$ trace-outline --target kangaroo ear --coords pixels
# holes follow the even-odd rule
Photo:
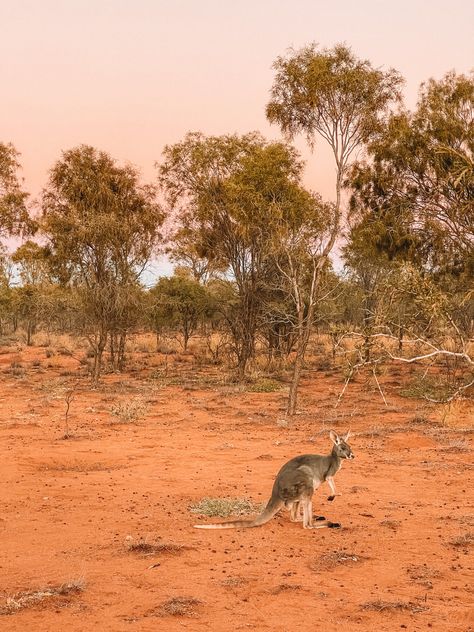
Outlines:
[[[329,434],[330,439],[332,440],[335,445],[339,445],[341,441],[341,440],[335,431],[331,430]]]
[[[346,434],[343,438],[346,443],[351,435],[351,431],[349,429],[348,432]]]

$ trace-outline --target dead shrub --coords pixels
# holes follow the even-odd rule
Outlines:
[[[203,604],[200,600],[192,597],[184,596],[177,596],[169,599],[164,602],[159,606],[158,610],[154,612],[155,616],[195,616],[197,613],[195,607]]]
[[[0,606],[0,615],[11,615],[25,609],[34,607],[47,600],[57,597],[65,597],[82,592],[85,587],[85,583],[83,579],[76,579],[57,585],[29,591],[20,592],[6,598],[5,603]]]
[[[178,544],[171,542],[162,542],[158,540],[151,541],[141,538],[135,541],[131,536],[127,536],[125,546],[127,551],[131,553],[135,553],[144,557],[161,554],[178,555],[186,550],[192,550],[195,548],[188,545]]]
[[[342,564],[351,564],[358,563],[364,560],[362,556],[342,550],[334,550],[323,554],[319,557],[309,563],[309,568],[313,571],[330,570]]]
[[[116,419],[111,423],[120,424],[135,423],[147,413],[148,407],[145,401],[140,397],[136,397],[131,399],[116,403],[111,407],[110,412]]]
[[[450,545],[457,548],[467,548],[474,545],[474,531],[468,532],[457,536],[448,542]]]
[[[432,580],[440,577],[440,573],[437,569],[432,569],[426,565],[409,565],[406,569],[407,573],[411,580],[417,583],[422,585],[426,588],[432,588]]]
[[[375,600],[362,603],[361,608],[365,610],[373,610],[377,612],[384,612],[407,611],[414,613],[420,613],[428,610],[429,608],[418,603],[407,601],[386,601],[379,599]]]

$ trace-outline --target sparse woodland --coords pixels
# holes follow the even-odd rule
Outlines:
[[[120,165],[107,152],[85,145],[65,150],[52,167],[38,204],[32,202],[21,181],[21,156],[8,138],[0,146],[0,265],[0,334],[4,343],[36,344],[66,333],[79,360],[77,372],[97,385],[104,373],[130,370],[130,352],[137,334],[150,333],[151,352],[192,354],[200,367],[218,366],[227,379],[265,385],[265,380],[282,380],[290,386],[286,414],[296,414],[300,379],[308,369],[335,366],[342,370],[344,388],[359,371],[375,379],[389,362],[419,364],[418,393],[434,402],[472,396],[474,381],[474,75],[450,74],[421,84],[417,106],[412,112],[403,105],[403,78],[394,70],[378,70],[343,45],[324,50],[312,45],[277,59],[266,113],[270,122],[281,129],[283,141],[268,141],[258,132],[210,137],[194,131],[156,157],[156,182],[143,184],[134,166]],[[303,162],[290,141],[302,134],[311,146],[328,143],[334,155],[335,179],[333,199],[327,200],[303,187]],[[173,277],[156,279],[151,288],[146,266],[163,252],[177,265]],[[22,237],[22,244],[13,253],[6,251],[11,237]],[[312,168],[318,168],[317,150]]]

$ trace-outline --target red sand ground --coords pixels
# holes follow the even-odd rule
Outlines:
[[[456,546],[450,541],[474,531],[472,408],[466,403],[450,427],[433,424],[434,412],[419,401],[399,397],[400,368],[383,378],[389,405],[386,409],[377,391],[361,383],[351,384],[338,410],[333,407],[342,385],[339,373],[313,372],[303,384],[302,412],[289,428],[278,426],[286,393],[247,393],[231,387],[166,386],[142,376],[107,376],[100,390],[88,391],[86,379],[71,406],[70,424],[75,437],[63,440],[64,399],[57,391],[66,367],[77,366],[71,358],[56,356],[48,361],[42,348],[0,354],[0,439],[1,514],[0,609],[15,594],[80,579],[86,583],[82,593],[52,598],[0,618],[0,630],[64,631],[204,630],[345,631],[439,630],[474,631],[473,541]],[[335,479],[341,495],[332,504],[326,500],[329,488],[320,488],[314,500],[314,510],[343,525],[341,530],[304,530],[283,513],[263,527],[249,530],[202,531],[191,528],[198,521],[217,521],[190,513],[189,506],[203,497],[248,497],[259,503],[268,499],[275,473],[286,460],[302,452],[326,453],[331,447],[326,430],[353,430],[351,444],[357,459],[346,463]],[[148,401],[147,416],[133,424],[111,425],[110,407],[117,401],[129,400],[138,393]],[[146,556],[127,551],[127,537],[190,547]],[[177,596],[199,600],[188,615],[166,615],[159,606]],[[399,605],[379,611],[363,606],[376,600]],[[431,421],[412,422],[423,414]]]

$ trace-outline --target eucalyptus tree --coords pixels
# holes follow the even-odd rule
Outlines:
[[[23,189],[18,174],[20,164],[18,160],[19,155],[13,145],[0,142],[0,238],[12,235],[17,235],[32,227],[26,203],[28,195]]]
[[[94,351],[93,380],[97,382],[101,372],[103,355],[108,336],[119,332],[123,351],[127,330],[136,319],[136,310],[126,308],[134,302],[126,299],[135,294],[140,277],[160,238],[160,228],[164,220],[164,215],[158,202],[154,185],[141,185],[137,169],[130,165],[119,166],[111,156],[90,146],[82,145],[65,152],[51,170],[48,184],[43,193],[41,228],[50,252],[49,261],[58,279],[63,283],[75,287],[81,299],[87,336]]]
[[[379,135],[368,147],[368,158],[356,164],[348,176],[353,192],[352,206],[355,211],[369,211],[373,220],[387,226],[380,246],[386,249],[393,247],[393,254],[397,254],[410,242],[417,241],[416,252],[410,251],[409,256],[416,255],[419,263],[440,270],[447,265],[458,266],[470,258],[474,249],[474,75],[457,75],[452,72],[439,81],[431,80],[421,86],[418,104],[413,112],[404,110],[391,116]]]
[[[26,343],[29,347],[33,342],[32,337],[41,318],[46,313],[47,297],[51,279],[47,262],[45,249],[31,240],[27,240],[12,253],[11,260],[17,270],[20,282],[20,287],[14,287],[12,297],[16,316],[24,321],[26,330]]]
[[[328,261],[322,254],[330,239],[335,220],[335,210],[333,205],[322,201],[320,197],[299,186],[295,186],[287,192],[286,199],[280,201],[278,214],[273,235],[273,247],[272,256],[280,273],[282,281],[281,287],[285,290],[292,304],[294,317],[293,326],[295,354],[286,412],[291,416],[296,413],[298,392],[306,351],[313,325],[318,301],[322,299],[319,293],[322,280],[329,267]],[[290,313],[286,318],[292,318]]]
[[[318,137],[327,142],[332,150],[336,167],[335,203],[322,214],[328,220],[321,240],[321,232],[317,231],[316,247],[309,250],[312,269],[310,288],[310,304],[315,305],[323,273],[328,264],[329,256],[341,231],[343,212],[342,189],[350,161],[356,150],[370,141],[379,130],[392,104],[399,100],[402,80],[399,74],[392,69],[385,71],[373,68],[369,61],[358,59],[349,48],[343,45],[337,45],[332,49],[319,49],[314,43],[299,50],[291,50],[286,57],[279,57],[274,64],[276,74],[271,92],[271,98],[266,109],[267,117],[271,123],[277,123],[286,137],[292,139],[298,134],[303,134],[313,149]],[[298,384],[305,353],[313,323],[311,318],[305,318],[303,325],[304,333],[300,338],[302,345],[299,349],[294,367],[293,384]],[[292,414],[296,411],[296,396],[291,398],[287,413]]]
[[[171,277],[162,277],[150,291],[151,304],[150,311],[151,320],[158,333],[160,327],[165,326],[177,328],[182,333],[184,351],[187,350],[189,341],[201,322],[212,313],[212,298],[204,286],[189,275],[186,270],[179,270]]]
[[[413,112],[403,111],[392,115],[378,137],[368,146],[368,158],[355,164],[347,178],[353,193],[351,203],[353,215],[360,221],[378,227],[373,233],[373,242],[378,251],[385,253],[390,258],[407,262],[422,274],[431,276],[432,281],[448,296],[453,324],[468,336],[472,336],[472,312],[469,308],[474,276],[474,75],[459,75],[451,72],[439,81],[430,80],[421,86],[418,104]]]
[[[267,142],[258,133],[209,137],[196,133],[189,133],[182,142],[164,149],[164,162],[159,166],[159,179],[171,208],[178,214],[180,235],[186,234],[186,240],[179,241],[178,256],[182,256],[183,246],[224,273],[236,286],[236,300],[227,304],[232,309],[226,320],[231,331],[239,379],[244,378],[249,361],[255,353],[255,338],[263,303],[270,263],[268,255],[273,243],[274,215],[288,190],[300,181],[303,165],[295,150],[285,143]]]
[[[339,233],[342,213],[342,191],[344,178],[351,158],[356,150],[370,141],[378,131],[392,104],[400,99],[401,76],[393,69],[385,71],[374,68],[369,61],[358,59],[348,47],[340,44],[331,49],[318,50],[317,44],[311,44],[299,50],[291,50],[286,57],[279,57],[274,64],[276,74],[266,111],[269,122],[278,124],[285,135],[290,139],[302,133],[313,148],[317,138],[321,138],[328,143],[334,156],[336,168],[335,205],[335,219],[331,235],[322,254],[328,256]]]

